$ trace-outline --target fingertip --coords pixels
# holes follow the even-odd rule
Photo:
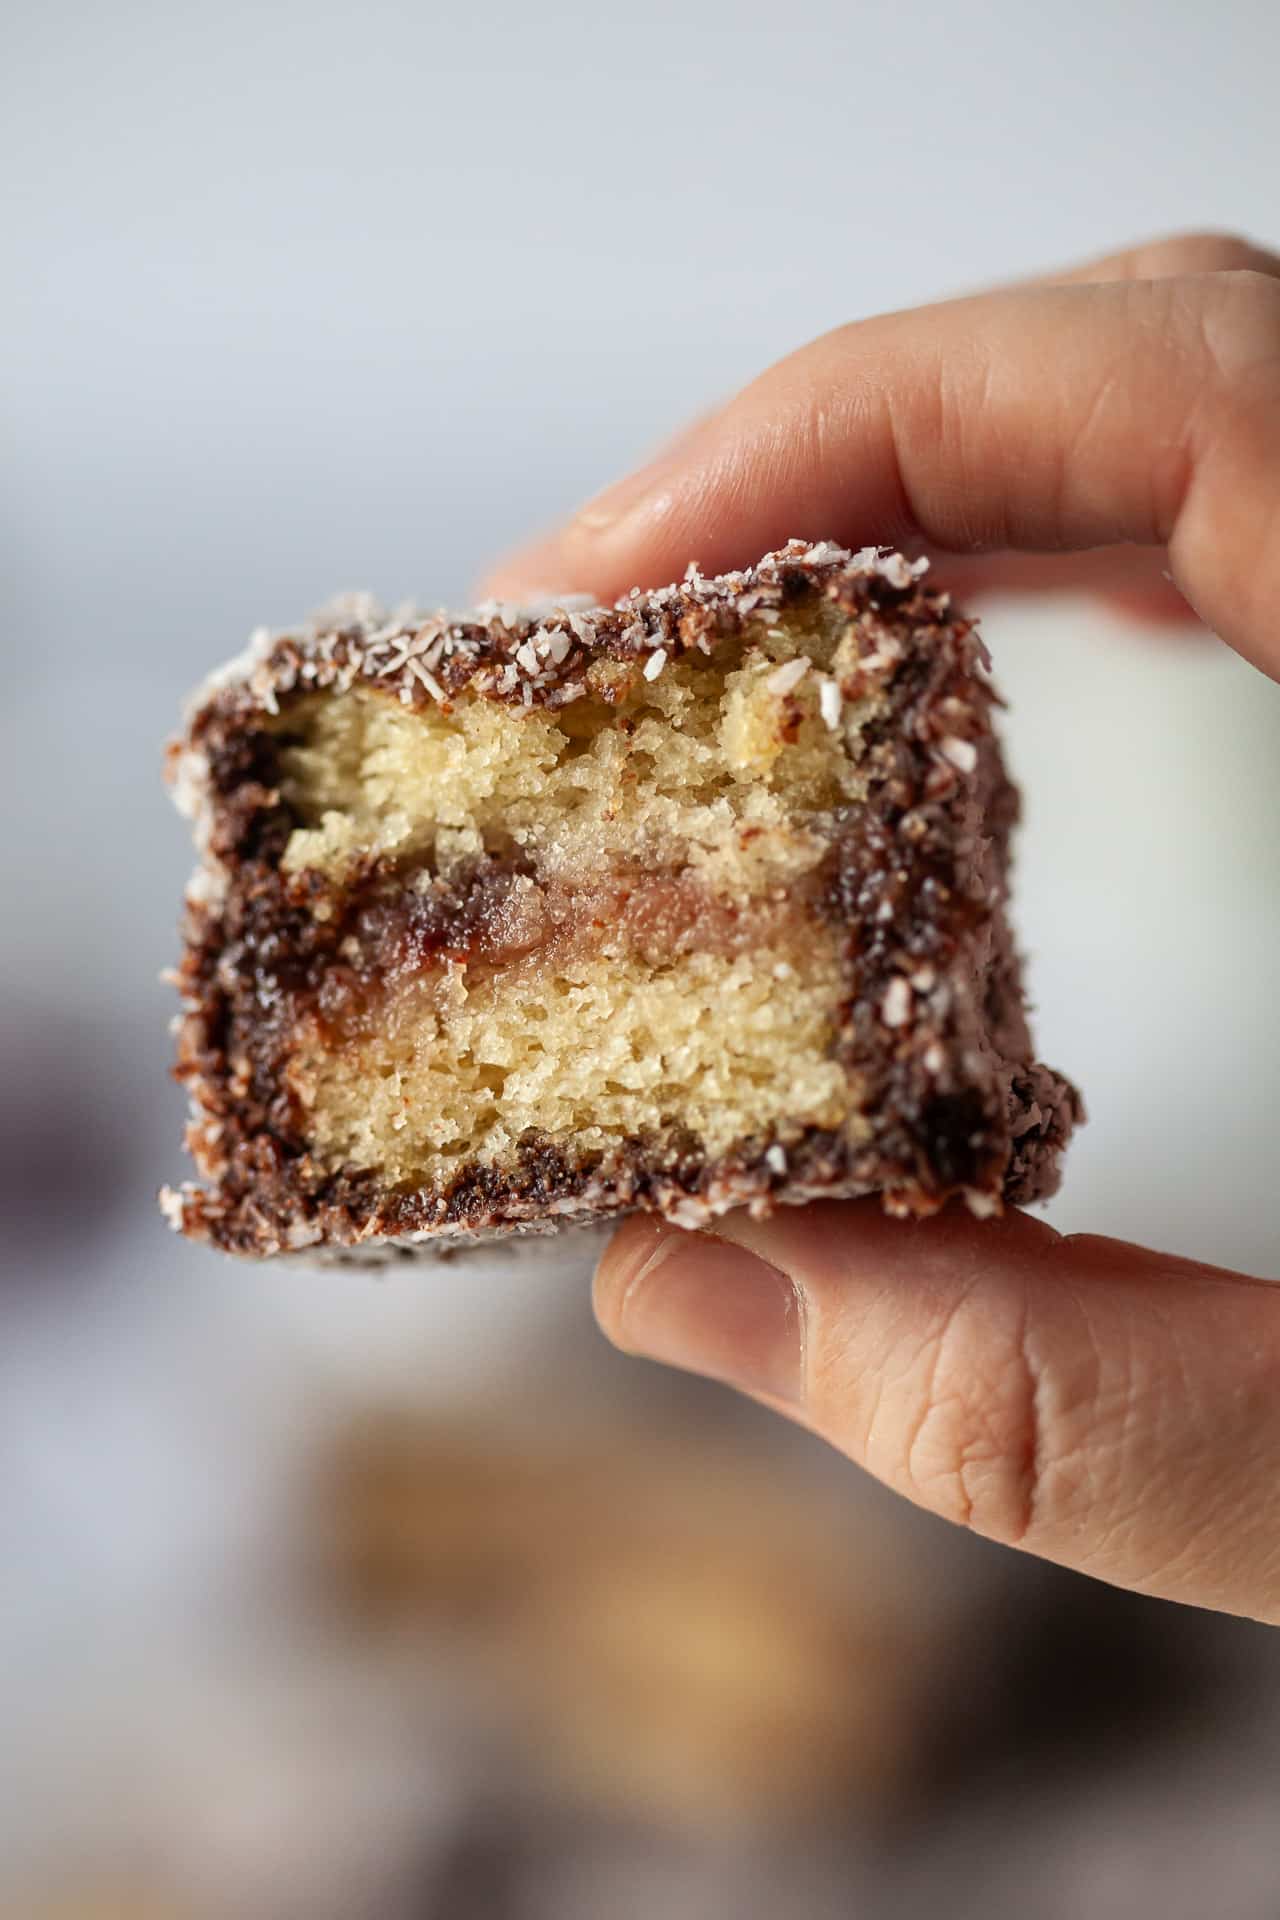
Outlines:
[[[804,1296],[786,1273],[735,1241],[707,1232],[692,1232],[650,1221],[625,1227],[608,1251],[596,1279],[596,1311],[606,1335],[621,1349],[714,1380],[782,1406],[798,1406],[803,1399],[805,1340]]]
[[[474,582],[472,589],[472,602],[493,600],[523,606],[553,598],[557,595],[584,591],[582,587],[561,577],[554,542],[548,540],[521,547],[504,556]]]
[[[593,1309],[601,1331],[612,1344],[626,1350],[627,1343],[623,1336],[623,1307],[631,1284],[668,1237],[680,1231],[661,1218],[644,1214],[629,1216],[613,1233],[598,1261],[593,1278]]]
[[[556,531],[504,557],[478,583],[475,597],[527,605],[555,600],[559,596],[587,594],[598,603],[607,605],[640,581],[632,578],[625,557],[615,557],[607,534],[580,515]]]
[[[592,497],[561,525],[502,559],[482,583],[485,596],[529,600],[568,592],[589,593],[601,604],[610,604],[634,588],[651,589],[677,580],[692,559],[711,572],[758,559],[762,550],[750,528],[741,528],[723,509],[734,497],[737,468],[733,459],[718,464],[693,457],[714,444],[717,417],[703,421],[652,460]]]
[[[1113,589],[1099,595],[1102,602],[1118,615],[1138,625],[1160,627],[1176,627],[1182,630],[1201,629],[1203,624],[1197,612],[1178,590],[1171,584],[1163,588],[1125,590]]]

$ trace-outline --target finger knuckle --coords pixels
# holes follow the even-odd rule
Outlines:
[[[1220,418],[1224,402],[1229,411],[1240,402],[1250,400],[1258,383],[1273,389],[1280,369],[1280,279],[1256,269],[1246,268],[1226,273],[1196,296],[1200,337],[1208,359],[1211,384],[1204,392]]]
[[[951,1311],[920,1352],[910,1372],[908,1402],[896,1433],[896,1480],[910,1496],[946,1518],[1004,1544],[1023,1545],[1060,1527],[1093,1469],[1086,1457],[1094,1400],[1091,1382],[1075,1367],[1069,1377],[1044,1359],[1034,1322],[1026,1310],[1011,1311],[1003,1325],[994,1325],[987,1304],[966,1301]]]
[[[1133,259],[1134,277],[1152,277],[1185,274],[1197,274],[1256,269],[1262,256],[1259,250],[1247,237],[1229,230],[1206,229],[1189,231],[1147,243],[1136,250]]]
[[[1239,312],[1248,319],[1259,323],[1266,331],[1272,349],[1280,343],[1280,279],[1256,268],[1243,268],[1230,274],[1226,283],[1229,297]]]

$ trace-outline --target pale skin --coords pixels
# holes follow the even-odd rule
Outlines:
[[[1032,284],[849,325],[785,358],[659,456],[491,575],[485,590],[513,598],[567,585],[604,598],[678,577],[691,557],[708,573],[748,563],[793,535],[922,548],[939,557],[938,579],[964,593],[1074,585],[1153,616],[1191,611],[1264,674],[1280,680],[1280,259],[1223,235],[1165,239]],[[599,1323],[616,1345],[730,1383],[803,1424],[916,1503],[986,1536],[1130,1589],[1280,1623],[1280,1286],[1095,1235],[1061,1235],[1025,1213],[979,1223],[958,1208],[910,1225],[886,1218],[873,1200],[783,1210],[765,1221],[730,1215],[705,1235],[639,1216],[622,1225],[601,1261],[594,1288]]]

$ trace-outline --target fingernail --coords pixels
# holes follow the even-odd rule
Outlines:
[[[797,1404],[802,1396],[804,1337],[803,1300],[787,1275],[745,1249],[709,1235],[673,1231],[642,1250],[633,1274],[620,1277],[618,1323],[622,1344],[640,1354],[723,1382],[746,1391]]]
[[[594,535],[607,532],[644,505],[660,488],[660,483],[669,463],[664,459],[646,466],[606,489],[581,508],[574,517],[576,528]]]
[[[635,512],[646,509],[652,511],[665,495],[666,484],[677,468],[688,463],[699,446],[708,441],[721,411],[716,408],[689,423],[663,444],[645,464],[586,503],[575,516],[576,526],[591,534],[604,533]]]

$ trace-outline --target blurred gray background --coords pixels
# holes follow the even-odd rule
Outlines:
[[[180,1174],[181,1097],[167,1082],[169,996],[155,976],[171,960],[188,844],[160,786],[161,750],[187,688],[260,622],[284,623],[344,587],[457,604],[493,552],[568,508],[706,403],[822,328],[1182,227],[1227,227],[1278,240],[1280,12],[1269,0],[1177,5],[877,4],[413,5],[404,0],[206,6],[11,0],[0,28],[5,287],[0,312],[4,836],[0,848],[0,1170],[6,1209],[0,1355],[0,1682],[7,1690],[0,1796],[31,1870],[49,1836],[88,1859],[116,1822],[74,1769],[138,1740],[133,1662],[152,1638],[186,1640],[269,1556],[301,1432],[375,1390],[454,1401],[502,1392],[552,1322],[591,1356],[582,1260],[521,1281],[499,1265],[381,1279],[250,1272],[168,1239],[151,1205],[159,1181]],[[992,606],[986,621],[1027,806],[1017,903],[1044,1055],[1079,1079],[1092,1111],[1051,1218],[1267,1273],[1278,1270],[1275,960],[1280,930],[1280,692],[1207,638],[1132,630],[1086,603]],[[1129,1911],[1119,1869],[1079,1911]]]

